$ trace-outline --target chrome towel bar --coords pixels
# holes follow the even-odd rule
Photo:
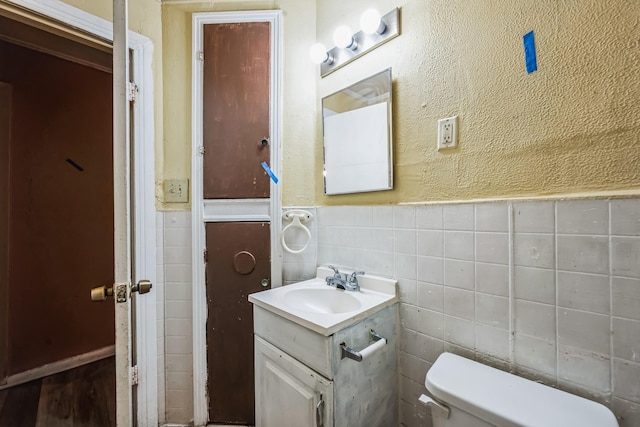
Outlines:
[[[374,342],[362,350],[361,351],[357,351],[347,346],[344,342],[340,344],[341,350],[341,359],[348,358],[360,362],[362,361],[386,345],[387,339],[378,334],[371,328],[369,335],[370,335],[370,339],[374,341]]]

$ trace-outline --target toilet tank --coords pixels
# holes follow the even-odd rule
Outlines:
[[[493,368],[450,353],[443,353],[438,358],[426,375],[425,386],[434,398],[448,406],[460,409],[480,419],[497,426],[560,427],[576,426],[585,427],[619,427],[616,419],[612,412],[603,405]]]

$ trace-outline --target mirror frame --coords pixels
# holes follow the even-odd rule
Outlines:
[[[389,67],[323,98],[321,106],[322,110],[323,161],[323,190],[325,195],[333,195],[393,190],[393,139],[392,116],[392,91],[393,87],[392,78],[392,69]],[[386,134],[377,137],[386,139],[385,155],[386,177],[378,177],[378,180],[384,180],[384,184],[370,187],[353,186],[357,189],[342,189],[338,191],[331,190],[327,192],[327,118],[336,115],[344,113],[357,114],[365,107],[372,107],[383,103],[387,103],[386,126]],[[357,128],[348,130],[356,132]]]

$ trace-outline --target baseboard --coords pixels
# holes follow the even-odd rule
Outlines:
[[[161,426],[162,427],[191,427],[194,425],[192,424],[180,424],[170,423],[166,423]],[[244,427],[246,426],[238,425],[221,425],[207,424],[208,427]]]
[[[97,350],[44,365],[40,367],[9,376],[8,375],[6,384],[0,385],[1,390],[58,373],[97,361],[115,355],[115,345],[111,345]]]
[[[192,424],[180,424],[170,423],[166,423],[161,426],[162,427],[191,427],[194,425]],[[238,425],[221,425],[207,424],[208,427],[244,427],[246,426]]]

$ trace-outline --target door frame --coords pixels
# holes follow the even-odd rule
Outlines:
[[[133,71],[134,79],[139,89],[134,105],[134,113],[136,120],[132,128],[133,137],[131,166],[133,169],[134,185],[130,187],[136,202],[132,214],[134,229],[132,240],[137,256],[133,267],[136,277],[148,279],[155,283],[154,292],[161,292],[162,287],[156,283],[156,234],[154,140],[154,109],[152,64],[153,42],[147,37],[129,30],[128,35],[129,47],[134,58]],[[138,298],[136,306],[136,334],[138,338],[135,349],[138,363],[137,417],[140,426],[158,426],[158,418],[157,314],[156,316],[156,298]],[[4,0],[8,4],[20,7],[66,25],[71,29],[76,28],[101,39],[113,42],[113,26],[111,22],[57,0]],[[91,284],[87,284],[87,299]]]
[[[11,131],[11,99],[12,85],[0,81],[0,387],[7,383],[8,343],[8,243],[9,221],[9,146]]]
[[[281,168],[282,113],[282,10],[260,10],[253,11],[214,12],[194,13],[192,19],[192,92],[192,219],[193,337],[194,426],[205,426],[208,421],[207,383],[207,344],[206,337],[207,303],[205,281],[205,268],[203,256],[206,248],[205,235],[205,222],[244,221],[270,222],[271,263],[271,279],[272,287],[279,287],[282,282],[282,264],[283,252],[278,240],[282,230],[281,210],[281,186],[270,180],[270,199],[258,199],[231,200],[222,202],[214,201],[203,201],[203,158],[202,154],[203,140],[203,62],[199,53],[203,51],[203,28],[205,24],[269,22],[271,35],[270,80],[270,167],[276,176],[280,176]]]

